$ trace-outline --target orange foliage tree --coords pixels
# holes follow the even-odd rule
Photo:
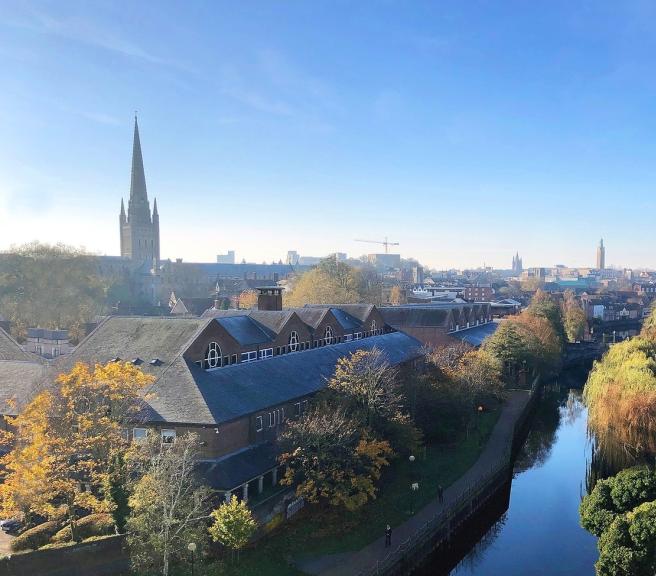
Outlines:
[[[18,417],[9,419],[10,432],[4,432],[0,442],[14,446],[12,450],[0,460],[0,465],[4,467],[4,481],[0,486],[0,511],[7,515],[23,514],[27,516],[38,514],[49,518],[69,521],[74,539],[76,521],[79,511],[110,512],[115,507],[107,491],[112,463],[129,448],[129,442],[125,429],[138,418],[142,390],[153,379],[131,364],[117,362],[91,367],[81,363],[76,364],[70,372],[59,376],[54,386],[41,392],[29,403]]]

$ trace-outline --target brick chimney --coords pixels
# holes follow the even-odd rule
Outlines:
[[[282,310],[282,288],[275,286],[269,287],[261,287],[257,288],[258,292],[258,310],[265,311],[278,311]]]

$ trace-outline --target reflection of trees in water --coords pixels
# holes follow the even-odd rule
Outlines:
[[[461,570],[472,573],[474,572],[478,565],[483,559],[486,551],[496,540],[501,533],[507,520],[507,512],[504,512],[500,517],[480,539],[454,569],[451,574],[455,576]]]
[[[536,409],[527,438],[515,462],[514,469],[514,475],[529,469],[543,465],[550,453],[556,437],[556,433],[561,419],[561,412],[560,408],[564,401],[564,395],[560,392],[560,388],[556,386],[549,386],[544,389],[543,396]]]
[[[621,442],[610,434],[605,434],[602,439],[588,427],[588,434],[592,447],[590,458],[587,460],[585,484],[588,495],[599,480],[613,476],[625,468],[640,464],[654,464],[654,455],[646,452],[637,452],[630,446]]]

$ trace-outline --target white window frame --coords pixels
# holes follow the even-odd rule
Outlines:
[[[333,331],[331,326],[329,325],[325,327],[324,336],[324,340],[327,345],[331,345],[334,341],[335,340]]]
[[[171,444],[175,442],[176,438],[176,433],[175,429],[162,429],[161,432],[161,440],[163,444]]]
[[[261,359],[265,359],[272,358],[274,354],[273,353],[273,348],[266,348],[268,349],[263,349],[259,351],[259,358]]]
[[[371,333],[372,335],[376,335],[377,333],[377,324],[375,319],[374,318],[371,322]]]
[[[353,334],[345,334],[344,337],[344,342],[349,342],[353,340]]]
[[[254,361],[258,359],[258,355],[257,351],[248,351],[250,352],[245,352],[241,353],[241,362],[243,363],[250,362]]]
[[[362,332],[355,332],[353,336],[354,340],[358,340],[362,338]]]
[[[261,432],[263,429],[263,416],[257,416],[256,419],[256,432]]]
[[[298,402],[294,404],[295,410],[295,415],[296,417],[300,417],[301,415],[301,402]]]
[[[147,438],[148,430],[147,428],[136,427],[132,429],[132,440],[135,442],[141,442],[145,440]]]
[[[293,330],[290,334],[288,347],[290,352],[296,352],[299,348],[299,341],[298,332]]]
[[[206,369],[211,369],[218,368],[222,366],[222,356],[221,349],[218,343],[213,341],[208,344],[205,356],[204,361]]]

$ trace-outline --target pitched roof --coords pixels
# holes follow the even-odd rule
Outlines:
[[[131,361],[139,357],[144,363],[139,365],[143,371],[158,377],[184,350],[192,338],[211,321],[198,318],[159,317],[131,317],[111,316],[104,321],[82,341],[70,355],[60,357],[54,364],[61,371],[66,370],[76,362],[85,362],[90,364],[105,363],[116,358],[126,361]],[[162,362],[158,365],[151,365],[150,361],[158,359]]]
[[[451,333],[452,337],[462,340],[462,341],[477,347],[481,345],[488,337],[494,334],[499,326],[499,321],[493,321],[456,332]]]
[[[449,316],[450,307],[439,307],[428,305],[422,305],[418,306],[406,306],[384,307],[378,309],[386,323],[401,330],[403,326],[424,327],[441,327],[445,325]]]
[[[262,344],[272,341],[275,336],[273,332],[270,331],[247,315],[232,315],[228,316],[219,316],[213,320],[224,327],[229,334],[242,346]]]
[[[273,444],[267,443],[246,449],[217,460],[199,462],[196,468],[197,472],[201,474],[204,480],[210,488],[217,490],[228,490],[254,479],[277,466],[277,450]]]
[[[25,361],[36,361],[36,357],[24,351],[18,343],[0,327],[0,360]]]
[[[15,415],[30,401],[32,397],[45,381],[47,366],[46,364],[30,361],[0,360],[0,414],[7,415]]]
[[[302,308],[293,308],[289,309],[296,313],[304,323],[313,328],[316,328],[321,322],[325,316],[329,312],[330,308],[300,307]]]
[[[370,350],[375,347],[382,351],[391,365],[397,365],[421,356],[421,342],[403,333],[396,332],[331,346],[277,356],[266,360],[236,364],[207,372],[198,366],[179,357],[162,374],[149,391],[149,403],[152,409],[146,417],[152,421],[213,425],[231,420],[317,392],[325,386],[327,378],[331,376],[339,359],[359,349]]]

